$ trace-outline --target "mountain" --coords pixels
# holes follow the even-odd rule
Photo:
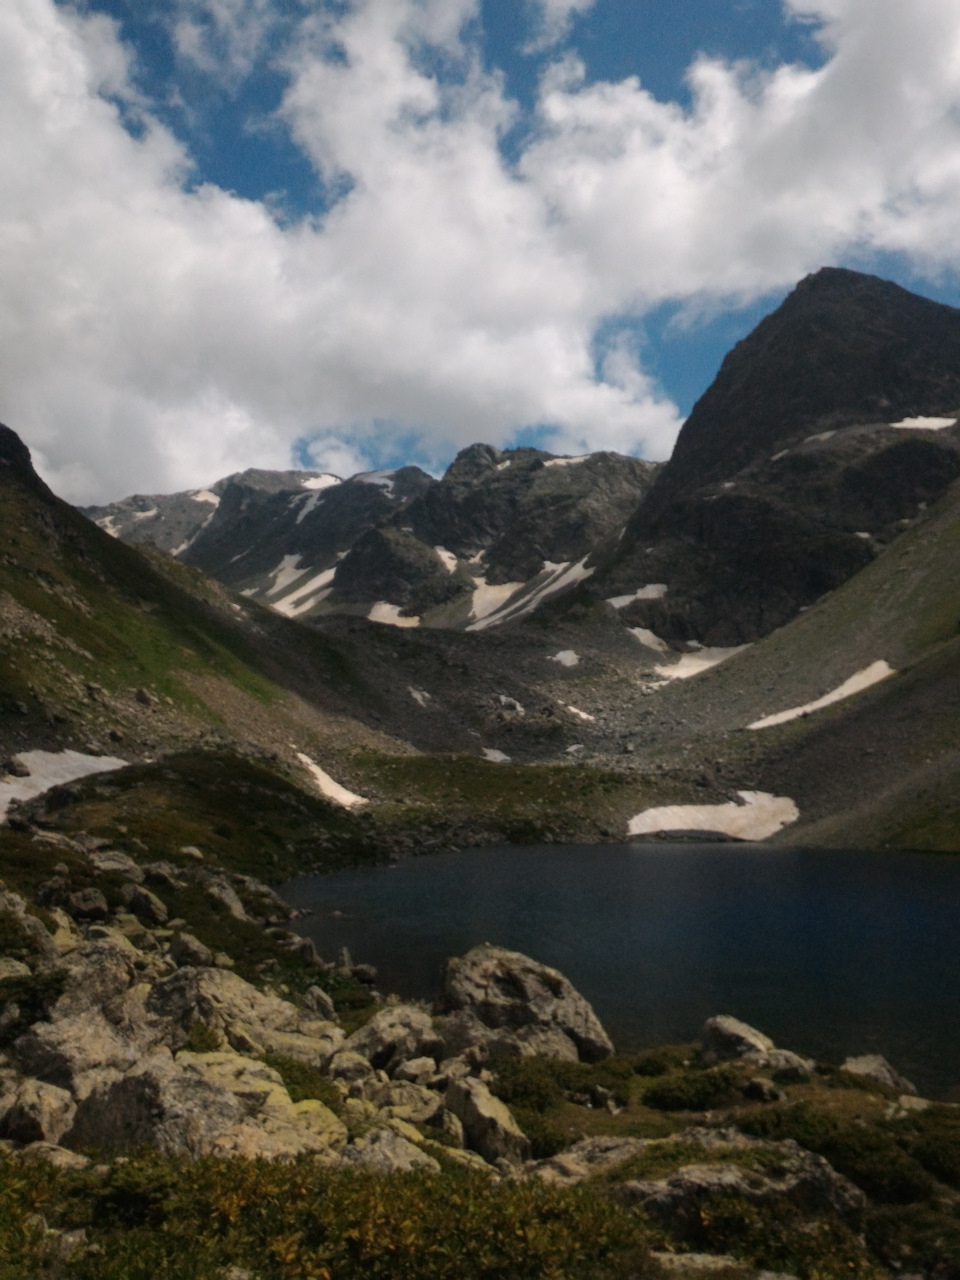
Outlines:
[[[668,639],[732,646],[765,635],[866,565],[960,474],[960,311],[911,294],[891,283],[848,270],[824,269],[801,282],[783,304],[727,355],[717,376],[684,423],[673,455],[593,579],[596,590],[609,597],[629,596],[649,582],[668,585],[663,596],[630,602],[624,617]]]
[[[439,482],[416,467],[362,474],[346,479],[307,472],[245,472],[220,480],[209,489],[164,496],[137,496],[85,512],[108,532],[133,543],[152,543],[230,586],[293,617],[320,617],[338,613],[414,625],[462,628],[482,621],[485,627],[524,612],[578,578],[576,567],[598,544],[619,533],[658,472],[658,465],[607,452],[566,459],[535,449],[498,450],[483,444],[463,450]]]

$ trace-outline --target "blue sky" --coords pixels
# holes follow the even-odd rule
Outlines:
[[[312,464],[341,472],[414,460],[440,470],[465,443],[538,441],[560,453],[609,448],[662,458],[726,352],[808,272],[828,263],[871,270],[945,302],[960,304],[960,11],[948,0],[716,0],[206,0],[9,1],[0,14],[0,57],[11,72],[0,86],[0,382],[0,416],[24,435],[55,489],[80,502],[201,485],[240,467]]]

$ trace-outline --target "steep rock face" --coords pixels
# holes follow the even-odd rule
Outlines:
[[[679,437],[674,455],[629,523],[624,538],[595,580],[607,598],[628,595],[648,582],[666,583],[666,595],[630,604],[623,619],[669,639],[732,646],[765,635],[863,567],[960,474],[960,427],[943,427],[960,412],[960,311],[920,298],[892,284],[854,272],[828,269],[809,277],[726,358],[715,381],[694,408]],[[896,425],[912,419],[927,420],[928,427]]]
[[[545,562],[578,561],[611,533],[618,532],[659,471],[658,465],[605,451],[580,458],[558,458],[532,447],[503,451],[479,443],[461,451],[440,482],[412,504],[405,521],[420,538],[432,545],[439,543],[460,557],[471,558],[481,553],[486,580],[492,584],[527,580],[539,572]]]

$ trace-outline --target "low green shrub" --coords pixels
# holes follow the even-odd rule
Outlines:
[[[64,970],[57,969],[27,976],[8,978],[0,982],[0,1009],[7,1008],[8,1016],[0,1032],[0,1047],[11,1043],[25,1030],[35,1022],[45,1017],[46,1013],[63,991],[66,975]]]
[[[218,1033],[212,1029],[200,1019],[195,1019],[190,1027],[185,1047],[188,1051],[199,1054],[215,1052],[222,1048],[222,1040]]]
[[[498,1059],[494,1067],[496,1078],[492,1091],[512,1108],[519,1107],[541,1114],[562,1105],[570,1094],[580,1094],[597,1098],[596,1089],[608,1090],[618,1105],[626,1106],[630,1099],[630,1087],[633,1076],[633,1066],[629,1059],[614,1055],[594,1064],[540,1058]]]
[[[873,1199],[885,1204],[908,1204],[926,1199],[934,1189],[933,1179],[923,1166],[903,1149],[894,1137],[881,1129],[818,1111],[805,1103],[759,1111],[742,1117],[738,1125],[744,1132],[760,1137],[779,1139],[791,1138],[810,1150],[825,1157],[837,1171],[848,1177]]]
[[[662,1110],[673,1111],[702,1111],[733,1102],[738,1098],[737,1089],[738,1073],[735,1067],[727,1064],[702,1070],[676,1071],[658,1077],[643,1091],[643,1101],[645,1105]]]
[[[263,1057],[264,1063],[278,1072],[293,1102],[309,1100],[319,1100],[336,1113],[343,1111],[343,1100],[340,1093],[329,1077],[325,1077],[317,1068],[285,1055],[269,1053]]]
[[[865,1230],[867,1244],[882,1261],[896,1272],[935,1276],[937,1280],[960,1280],[960,1222],[957,1217],[926,1205],[884,1206],[868,1215]]]
[[[573,1280],[651,1280],[660,1273],[647,1252],[648,1231],[633,1212],[588,1188],[555,1188],[535,1181],[492,1184],[487,1176],[464,1170],[379,1176],[365,1172],[326,1169],[305,1158],[287,1163],[207,1159],[189,1163],[151,1154],[113,1165],[107,1173],[57,1173],[48,1166],[26,1166],[0,1153],[0,1280],[47,1275],[40,1262],[43,1231],[38,1215],[56,1230],[86,1229],[88,1243],[77,1250],[64,1271],[73,1280],[220,1280],[231,1266],[250,1270],[261,1280]]]
[[[682,1069],[685,1064],[688,1055],[683,1049],[670,1046],[666,1046],[642,1053],[635,1059],[633,1069],[636,1074],[643,1077],[658,1077]]]

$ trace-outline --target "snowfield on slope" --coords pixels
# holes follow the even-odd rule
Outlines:
[[[31,799],[51,788],[97,773],[114,771],[127,766],[129,762],[120,758],[89,755],[71,750],[56,752],[32,750],[16,754],[14,759],[29,769],[29,776],[23,778],[10,776],[0,779],[0,823],[4,820],[10,804],[15,801]]]
[[[632,836],[670,831],[697,831],[716,832],[747,841],[762,841],[799,818],[799,811],[794,801],[787,797],[777,797],[765,792],[739,791],[738,795],[744,803],[729,802],[719,805],[678,805],[647,809],[628,821],[628,834]]]
[[[815,701],[764,717],[748,725],[748,730],[757,730],[785,723],[831,705],[849,697],[895,674],[894,669],[884,660],[879,660],[851,676],[839,686]]]
[[[322,793],[325,797],[346,808],[353,808],[370,803],[367,799],[351,792],[338,783],[308,756],[298,751],[297,757],[308,770]]]

